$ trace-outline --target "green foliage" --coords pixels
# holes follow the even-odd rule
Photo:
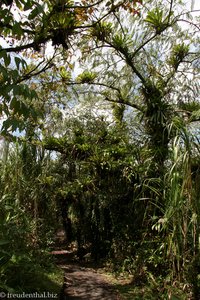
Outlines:
[[[125,107],[124,105],[115,104],[117,105],[113,105],[113,115],[117,123],[122,124],[123,119],[124,115]]]
[[[112,39],[112,42],[115,49],[119,51],[121,50],[123,54],[124,50],[126,52],[128,52],[128,39],[123,36],[124,35],[115,34]]]
[[[112,23],[108,22],[101,22],[99,23],[98,23],[94,26],[93,27],[91,31],[91,35],[97,38],[97,40],[102,41],[103,41],[108,38],[109,38],[110,34],[111,36],[112,30]]]
[[[71,75],[66,69],[63,65],[61,68],[60,66],[60,75],[63,81],[70,81],[71,77]]]
[[[37,292],[41,292],[48,291],[52,293],[59,294],[60,287],[62,283],[62,275],[60,271],[51,265],[49,266],[45,265],[45,272],[44,270],[44,266],[42,266],[42,260],[48,260],[48,256],[43,254],[40,262],[31,255],[22,254],[17,257],[15,256],[10,263],[5,273],[4,272],[4,277],[8,278],[7,282],[7,286],[14,287],[13,291],[21,293],[24,292],[30,293]],[[56,275],[59,279],[59,282],[55,282]],[[13,276],[13,274],[18,274],[18,276]],[[33,255],[37,255],[36,251]]]
[[[27,68],[27,64],[23,58],[16,56],[14,59],[16,66],[16,68],[10,66],[11,62],[11,55],[4,50],[2,52],[0,48],[0,56],[3,60],[4,63],[0,63],[0,70],[1,90],[0,95],[2,98],[2,102],[1,113],[6,115],[7,119],[3,122],[3,126],[2,128],[3,134],[11,130],[13,132],[18,128],[23,131],[25,125],[25,121],[29,118],[32,118],[36,120],[38,115],[36,111],[30,103],[36,99],[37,99],[37,94],[35,90],[30,89],[27,84],[17,83],[20,82],[21,72]]]
[[[92,74],[92,72],[84,71],[82,74],[78,75],[78,77],[76,79],[77,82],[82,83],[92,83],[97,76],[97,74],[93,72]]]
[[[145,20],[145,22],[146,22],[155,30],[156,34],[160,34],[169,26],[168,22],[168,18],[165,17],[163,11],[159,8],[157,7],[151,11],[149,11]]]
[[[129,298],[148,299],[187,298],[192,288],[194,296],[198,299],[199,281],[199,165],[198,122],[193,126],[189,122],[199,121],[198,85],[197,64],[198,52],[195,32],[197,25],[192,26],[184,10],[184,17],[189,29],[182,29],[178,25],[181,17],[180,1],[147,1],[139,10],[134,1],[102,1],[100,5],[83,1],[80,5],[89,5],[85,8],[66,0],[62,4],[54,1],[15,1],[21,20],[15,18],[13,10],[5,4],[0,4],[0,33],[7,42],[12,41],[12,45],[0,48],[0,67],[1,99],[0,112],[3,117],[3,134],[12,133],[18,129],[26,131],[6,149],[1,163],[0,192],[0,284],[3,290],[41,290],[51,283],[43,272],[50,260],[46,252],[53,243],[52,238],[57,228],[64,225],[68,244],[72,239],[77,242],[79,249],[86,247],[95,261],[109,257],[118,273],[132,273],[134,283]],[[55,52],[51,58],[47,59],[45,45],[51,42]],[[83,72],[74,80],[78,61]],[[189,291],[182,292],[184,285]],[[46,249],[43,257],[41,249]],[[17,273],[19,277],[13,277],[13,273]],[[40,256],[39,263],[35,257]]]
[[[43,292],[46,290],[58,293],[60,286],[53,282],[45,273],[49,271],[49,275],[55,272],[59,275],[61,281],[62,276],[58,271],[53,268],[52,259],[44,248],[49,246],[52,242],[52,233],[43,238],[43,231],[46,226],[42,218],[46,218],[45,214],[48,213],[48,209],[54,211],[49,200],[46,189],[47,180],[39,180],[41,177],[42,163],[39,159],[39,149],[34,146],[24,143],[21,145],[16,143],[14,149],[9,154],[2,169],[0,197],[0,276],[1,286],[4,291],[15,292],[20,292],[24,291],[29,292],[37,291]],[[17,273],[19,276],[12,276]],[[40,196],[42,201],[39,203]],[[50,226],[47,230],[51,231]],[[44,173],[47,171],[45,167]],[[40,249],[37,248],[40,244]]]
[[[176,71],[181,62],[183,62],[184,58],[188,55],[189,49],[189,45],[185,45],[184,43],[182,44],[178,44],[174,46],[172,50],[170,60],[169,58],[169,63]]]

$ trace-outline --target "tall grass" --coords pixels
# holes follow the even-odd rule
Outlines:
[[[193,141],[192,136],[185,128],[172,141],[169,160],[171,166],[165,176],[165,212],[163,218],[164,244],[166,258],[171,262],[171,279],[180,281],[188,279],[188,272],[190,272],[192,263],[199,252],[199,218],[198,218],[200,206],[193,182],[192,173],[192,145]]]

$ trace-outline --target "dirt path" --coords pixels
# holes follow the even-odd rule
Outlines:
[[[95,269],[75,263],[72,263],[69,258],[71,254],[66,251],[60,251],[62,250],[52,253],[57,257],[59,266],[63,269],[65,276],[66,287],[64,292],[65,296],[63,299],[70,300],[121,300],[121,299],[118,293],[110,283],[106,279],[103,275],[99,274]]]
[[[80,265],[68,265],[63,267],[67,280],[68,286],[66,289],[67,299],[72,300],[110,300],[120,300],[118,293],[114,289],[112,285],[107,282],[103,275],[98,274],[94,269],[78,266]]]

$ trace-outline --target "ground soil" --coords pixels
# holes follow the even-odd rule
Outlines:
[[[70,251],[64,250],[52,251],[52,254],[57,258],[57,264],[61,267],[64,272],[64,279],[66,286],[64,290],[65,297],[62,299],[73,300],[122,300],[118,293],[115,289],[113,285],[107,281],[106,276],[100,274],[96,268],[89,263],[82,262],[82,263],[75,261],[73,255]]]

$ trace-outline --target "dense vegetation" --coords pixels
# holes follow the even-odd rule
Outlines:
[[[64,227],[66,235],[66,245],[76,241],[80,258],[84,255],[83,250],[90,252],[93,260],[98,262],[103,259],[109,262],[115,272],[132,274],[134,286],[147,287],[145,291],[133,299],[200,299],[200,247],[199,243],[200,213],[199,196],[200,188],[199,119],[200,115],[199,88],[199,18],[193,2],[188,5],[179,0],[163,1],[156,0],[130,1],[30,1],[0,1],[0,32],[1,36],[0,57],[0,109],[2,121],[2,147],[0,185],[0,289],[7,291],[44,291],[47,285],[51,285],[51,276],[57,271],[49,254],[57,231]],[[54,284],[53,291],[59,288]]]

